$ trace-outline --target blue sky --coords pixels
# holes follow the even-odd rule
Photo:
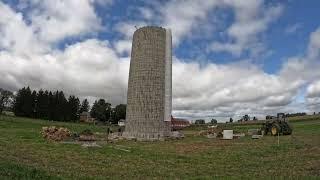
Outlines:
[[[320,47],[320,24],[317,19],[320,15],[320,2],[315,0],[305,2],[296,0],[276,1],[250,0],[212,0],[204,1],[188,0],[184,1],[170,0],[163,1],[87,0],[49,0],[45,1],[31,0],[0,0],[0,41],[0,87],[15,91],[24,86],[30,86],[35,89],[60,89],[69,94],[74,94],[92,101],[98,98],[105,98],[113,104],[125,103],[132,35],[136,26],[155,25],[172,29],[174,51],[173,78],[173,112],[175,116],[190,118],[231,117],[238,117],[246,113],[262,117],[267,114],[274,114],[278,111],[289,112],[305,111],[310,112],[319,111],[320,95],[319,51]]]

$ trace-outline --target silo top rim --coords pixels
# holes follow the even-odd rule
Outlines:
[[[158,26],[142,26],[144,27],[139,27],[135,32],[146,29],[152,29],[165,30],[166,31],[167,30],[171,30],[169,28],[165,28]]]

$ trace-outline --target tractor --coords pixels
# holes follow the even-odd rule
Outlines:
[[[262,132],[263,130],[265,135],[266,135],[270,132],[272,136],[281,135],[288,135],[292,134],[292,129],[286,119],[286,117],[284,113],[279,113],[278,112],[277,117],[272,116],[268,116],[266,117],[266,121],[263,125],[261,129]]]

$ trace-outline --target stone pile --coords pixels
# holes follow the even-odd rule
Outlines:
[[[179,131],[172,131],[171,134],[170,138],[173,139],[183,139],[185,137],[183,133]]]
[[[96,141],[96,137],[95,137],[93,132],[91,130],[87,129],[83,131],[79,134],[79,141]]]
[[[199,131],[198,135],[203,136],[207,136],[205,137],[211,138],[222,137],[223,134],[222,133],[223,129],[220,127],[211,127],[206,130],[203,130]]]
[[[59,141],[65,140],[71,136],[71,131],[66,128],[60,127],[51,126],[49,127],[42,127],[42,129],[41,133],[43,137],[44,138],[48,140]]]

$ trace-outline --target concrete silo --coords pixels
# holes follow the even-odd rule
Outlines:
[[[159,27],[146,26],[139,29],[134,32],[133,39],[131,57],[129,76],[127,100],[126,125],[123,135],[128,138],[136,138],[139,140],[161,140],[170,135],[171,131],[172,92],[172,45],[171,30]]]

